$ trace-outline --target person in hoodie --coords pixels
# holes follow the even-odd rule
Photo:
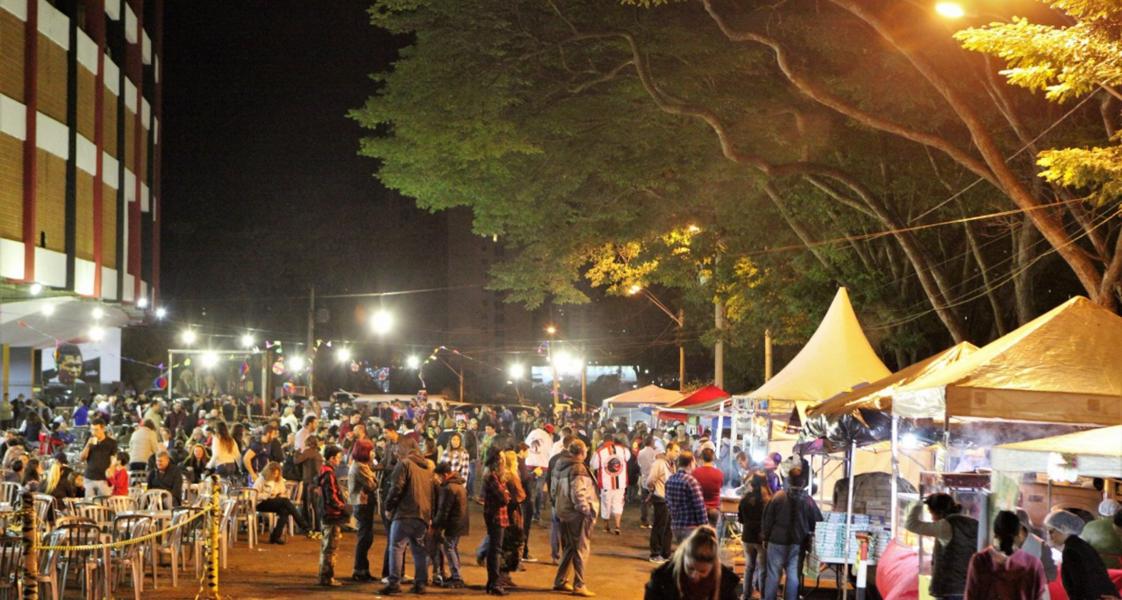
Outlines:
[[[315,436],[310,436],[306,439],[304,448],[295,456],[294,461],[301,469],[304,488],[303,501],[303,508],[304,512],[313,532],[320,532],[323,521],[322,502],[320,496],[319,475],[324,464],[324,457],[321,453],[319,439]]]
[[[334,577],[337,549],[342,536],[343,526],[349,521],[350,515],[349,507],[338,484],[335,471],[341,462],[343,455],[342,449],[335,446],[329,446],[324,450],[322,465],[317,480],[320,502],[322,506],[322,539],[319,569],[319,585],[327,587],[337,587],[342,584]]]
[[[357,439],[351,449],[351,461],[348,472],[348,488],[350,504],[354,507],[354,514],[357,524],[356,541],[352,579],[358,582],[368,582],[373,580],[371,575],[368,554],[374,538],[374,512],[377,486],[375,476],[370,464],[373,452],[373,443],[366,439]]]
[[[403,575],[406,546],[411,548],[415,567],[413,593],[424,594],[427,576],[427,557],[425,545],[425,537],[432,520],[435,490],[433,468],[421,453],[418,443],[414,438],[402,436],[398,446],[398,463],[391,475],[391,488],[385,503],[385,509],[391,516],[389,543],[391,548],[389,581],[379,592],[385,596],[402,592],[400,584]]]
[[[560,529],[562,553],[553,587],[554,591],[567,591],[579,596],[590,597],[595,595],[585,584],[584,576],[585,566],[590,553],[591,530],[599,509],[593,477],[584,463],[588,453],[587,446],[582,440],[574,440],[568,448],[569,456],[561,455],[551,473],[550,492]],[[568,584],[567,579],[570,565],[573,571],[573,585]]]
[[[458,546],[460,538],[469,534],[470,530],[466,482],[458,471],[448,463],[443,462],[434,469],[438,484],[436,495],[436,505],[432,527],[437,540],[442,561],[440,576],[444,587],[457,589],[465,587],[461,574],[461,564]],[[451,572],[446,575],[443,568],[445,564]]]

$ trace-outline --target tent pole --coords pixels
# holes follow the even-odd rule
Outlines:
[[[851,441],[847,452],[848,476],[845,539],[843,558],[844,563],[842,577],[843,592],[842,599],[847,600],[848,596],[848,580],[850,565],[849,557],[851,544],[852,532],[851,528],[853,519],[853,502],[855,471],[854,465],[856,445],[856,440]]]
[[[890,440],[891,456],[892,476],[890,488],[890,513],[891,535],[893,540],[896,539],[898,523],[898,479],[900,475],[898,454],[899,450],[898,444],[899,422],[899,417],[893,413],[891,424],[891,435]]]

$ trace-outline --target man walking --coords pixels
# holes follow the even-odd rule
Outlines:
[[[551,478],[550,490],[560,529],[562,552],[553,587],[554,591],[569,591],[578,596],[591,597],[595,595],[585,584],[584,575],[585,565],[590,554],[591,529],[597,513],[597,502],[593,480],[584,463],[587,453],[587,447],[583,441],[575,440],[569,446],[569,456],[560,455]],[[573,585],[567,584],[567,576],[571,565],[573,572]]]
[[[697,527],[709,524],[700,485],[691,474],[694,466],[694,458],[691,452],[682,452],[677,458],[677,472],[666,481],[665,488],[666,498],[670,514],[671,527],[675,543],[681,543]]]
[[[596,472],[600,490],[601,516],[604,520],[605,532],[621,535],[621,523],[625,494],[627,487],[627,464],[632,456],[626,442],[619,443],[613,438],[614,433],[608,430],[607,438],[592,457],[590,466]]]
[[[800,581],[799,558],[804,542],[813,534],[815,523],[823,520],[823,516],[813,499],[805,491],[806,480],[801,466],[790,469],[786,482],[786,488],[774,495],[765,508],[762,521],[761,536],[766,548],[767,572],[764,599],[777,600],[780,571],[786,571],[785,600],[797,600]]]
[[[670,513],[666,498],[666,483],[674,471],[674,466],[680,453],[678,444],[674,442],[669,442],[666,447],[666,452],[658,455],[652,463],[646,482],[646,488],[649,492],[652,509],[652,519],[650,539],[650,562],[661,562],[670,559],[672,545],[672,535]]]
[[[407,545],[411,549],[415,568],[412,592],[423,595],[427,581],[427,557],[425,537],[431,521],[435,490],[434,469],[423,456],[415,439],[403,436],[398,443],[399,462],[391,476],[391,489],[386,501],[385,510],[392,515],[389,542],[391,548],[389,582],[379,592],[385,596],[402,592],[400,582],[403,576],[405,552]]]

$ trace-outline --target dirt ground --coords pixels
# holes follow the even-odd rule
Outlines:
[[[290,538],[285,546],[263,544],[251,550],[243,538],[230,551],[228,568],[220,573],[220,591],[223,597],[241,600],[264,600],[293,599],[313,595],[318,598],[377,598],[381,583],[358,583],[351,581],[355,533],[345,533],[340,547],[336,576],[344,583],[343,587],[330,589],[317,586],[319,544],[301,537]],[[586,572],[587,586],[600,597],[617,600],[642,599],[644,586],[654,565],[648,562],[647,543],[649,532],[638,527],[638,511],[629,507],[624,519],[624,530],[621,536],[610,535],[597,528],[593,535],[592,554]],[[509,590],[514,598],[572,597],[551,590],[556,567],[549,565],[549,530],[535,523],[531,534],[530,552],[542,562],[526,564],[526,571],[516,573],[513,578],[518,588]],[[464,561],[463,576],[469,587],[461,590],[448,590],[429,586],[427,596],[450,599],[482,597],[486,573],[484,568],[475,564],[473,552],[485,532],[478,510],[472,513],[471,534],[459,544]],[[193,599],[198,590],[197,582],[181,577],[179,588],[170,588],[170,575],[165,567],[161,569],[159,590],[145,589],[143,598],[165,600]],[[374,575],[380,575],[381,561],[386,539],[379,527],[370,556]],[[408,558],[406,575],[412,576],[412,560]],[[117,594],[121,597],[131,597],[131,591],[126,589]],[[402,598],[413,597],[407,593]]]

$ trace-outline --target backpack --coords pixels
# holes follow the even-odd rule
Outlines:
[[[286,452],[282,466],[282,476],[285,480],[298,482],[303,481],[303,476],[302,469],[295,462],[295,454],[292,452]]]

